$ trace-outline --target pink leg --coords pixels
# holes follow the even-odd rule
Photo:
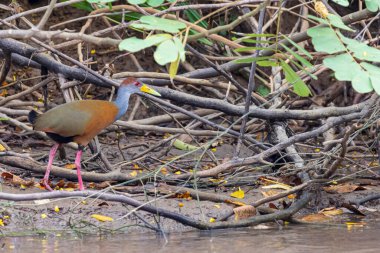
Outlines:
[[[50,191],[52,191],[51,187],[50,187],[48,182],[49,180],[49,176],[52,164],[56,153],[58,148],[59,148],[60,144],[55,144],[51,149],[49,155],[49,160],[45,175],[44,174],[43,183],[46,186],[44,187]]]
[[[75,163],[77,170],[77,174],[79,186],[79,188],[81,191],[84,190],[83,182],[82,180],[81,173],[80,168],[81,170],[81,161],[82,151],[80,148],[77,152],[76,156]]]

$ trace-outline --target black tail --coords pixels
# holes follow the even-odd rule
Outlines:
[[[36,121],[39,115],[38,114],[35,110],[31,110],[28,115],[28,119],[31,124],[35,124]]]

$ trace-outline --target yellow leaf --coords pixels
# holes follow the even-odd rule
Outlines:
[[[180,175],[181,173],[181,171],[176,171],[174,174]]]
[[[76,165],[74,164],[66,164],[64,167],[64,168],[72,170],[72,169],[76,169]]]
[[[349,231],[353,229],[354,228],[360,228],[365,226],[367,224],[364,222],[346,222],[347,230]]]
[[[1,218],[0,221],[0,226],[4,226],[3,220]]]
[[[214,218],[210,218],[209,222],[212,223],[216,221],[216,219]]]
[[[216,204],[213,206],[219,209],[222,207],[218,204]]]
[[[216,148],[212,148],[211,150],[212,152],[216,152],[218,150]]]
[[[4,89],[0,92],[0,96],[4,97],[8,95],[8,93],[6,89]]]
[[[111,217],[106,216],[97,214],[93,214],[92,216],[91,214],[91,217],[98,220],[99,221],[105,222],[108,221],[113,221],[113,218]]]
[[[11,218],[9,217],[11,216],[6,215],[2,218],[7,219]]]
[[[162,174],[166,175],[167,173],[168,175],[168,171],[166,167],[162,167],[164,168],[160,168],[162,169],[160,170]]]
[[[244,192],[239,186],[239,190],[236,191],[230,194],[230,196],[235,198],[242,199],[243,199],[245,195],[244,196]]]
[[[332,216],[339,215],[343,214],[343,210],[341,209],[334,209],[336,208],[330,209],[327,208],[320,211],[320,212],[328,216]]]
[[[179,55],[175,61],[170,63],[169,70],[169,74],[171,82],[176,75],[178,70],[180,59]]]
[[[316,152],[320,152],[321,151],[320,148],[315,148],[314,151]]]
[[[137,176],[137,171],[132,171],[130,174],[129,172],[130,176],[135,177]]]
[[[181,208],[185,206],[184,205],[181,201],[179,204],[178,202],[178,206]]]
[[[58,213],[60,210],[58,206],[55,206],[54,209],[54,211]]]
[[[43,213],[42,215],[41,213],[41,218],[43,219],[47,218],[47,215]]]
[[[222,177],[223,178],[212,179],[214,178],[209,178],[209,182],[210,181],[214,183],[221,184],[223,183],[224,184],[228,182]]]
[[[6,148],[4,146],[0,144],[0,152],[6,151]]]

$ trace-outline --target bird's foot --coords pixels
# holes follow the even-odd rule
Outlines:
[[[47,190],[52,191],[54,190],[50,187],[48,180],[43,179],[43,184]]]
[[[79,184],[79,189],[80,191],[84,191],[85,189],[86,188],[82,185],[84,184]]]

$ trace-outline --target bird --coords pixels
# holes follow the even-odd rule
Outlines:
[[[43,184],[50,192],[52,190],[48,183],[50,172],[55,155],[59,147],[65,143],[74,142],[78,144],[78,150],[76,154],[75,163],[80,191],[85,190],[81,175],[81,159],[82,153],[86,145],[102,130],[123,116],[126,112],[128,108],[130,95],[135,93],[140,94],[145,93],[160,97],[162,95],[147,85],[134,78],[130,77],[122,81],[119,87],[116,99],[112,102],[100,100],[83,100],[75,101],[60,105],[49,110],[42,114],[32,109],[28,115],[29,122],[33,125],[33,129],[37,131],[43,131],[49,137],[56,142],[52,147],[49,154],[49,159],[46,171],[43,180]]]

